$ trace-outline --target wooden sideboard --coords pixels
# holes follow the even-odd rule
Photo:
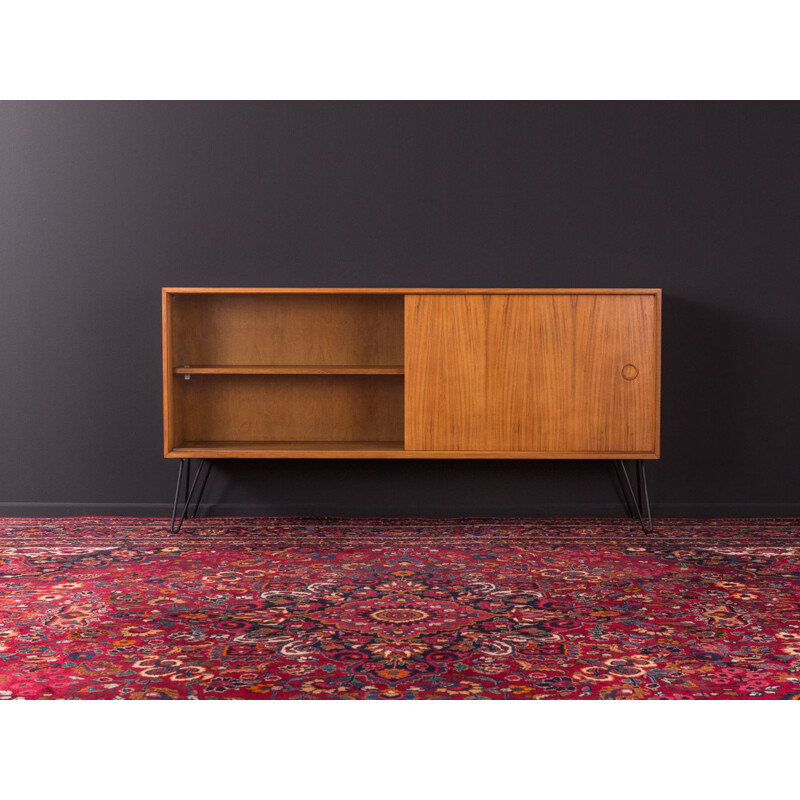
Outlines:
[[[659,458],[661,290],[657,289],[430,289],[164,288],[163,295],[164,456],[182,461],[193,458],[502,458],[615,459],[636,459],[643,472],[642,460]]]

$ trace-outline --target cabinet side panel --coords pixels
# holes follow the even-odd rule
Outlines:
[[[453,451],[490,449],[486,424],[486,389],[488,296],[430,295],[406,296],[405,337],[405,430],[406,450],[430,450]]]
[[[655,316],[654,321],[654,339],[655,383],[654,390],[655,394],[654,403],[654,435],[655,443],[654,452],[656,457],[660,458],[661,436],[660,424],[661,410],[661,352],[662,330],[662,292],[660,288],[654,295]]]
[[[172,349],[172,294],[162,289],[162,378],[164,455],[168,454],[174,447],[173,401],[172,393],[173,383],[172,375],[173,371]]]

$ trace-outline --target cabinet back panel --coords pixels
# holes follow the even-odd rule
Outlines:
[[[176,416],[181,422],[176,443],[223,440],[238,441],[380,441],[395,442],[403,440],[403,376],[234,375],[199,375],[188,381],[177,379],[173,383],[176,393]]]
[[[387,295],[209,294],[177,294],[173,296],[172,317],[175,367],[195,365],[348,365],[383,366],[403,364],[403,297]]]

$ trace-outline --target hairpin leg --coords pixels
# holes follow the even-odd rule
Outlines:
[[[648,525],[647,531],[653,532],[653,524],[647,485],[644,459],[639,459],[637,463],[638,468],[637,473],[637,489],[639,497],[639,505],[640,509],[646,510]]]
[[[635,494],[623,460],[616,460],[615,465],[628,509],[631,516],[637,516],[643,531],[647,534],[654,531],[644,464],[643,460],[639,459],[636,463],[637,477],[637,490]],[[647,518],[647,525],[644,518],[643,508]]]
[[[193,513],[189,516],[189,511],[191,504],[200,475],[206,462],[205,459],[201,459],[192,479],[191,476],[191,459],[181,459],[179,467],[171,520],[169,531],[177,534],[181,529],[183,523],[187,516],[195,517],[199,507],[203,492],[205,488],[211,468],[211,462],[209,461],[197,496]],[[183,508],[176,527],[176,518],[178,511],[178,500],[179,499],[182,481],[184,490],[183,495]]]
[[[205,472],[197,496],[194,509],[189,515],[190,518],[196,518],[199,507],[211,470],[212,470],[213,460],[204,460],[198,468],[198,474],[205,464]]]

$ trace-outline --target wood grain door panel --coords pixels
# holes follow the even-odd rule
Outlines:
[[[486,295],[415,295],[406,297],[405,365],[406,377],[405,439],[407,450],[491,450],[486,425],[487,311],[490,297]]]
[[[655,299],[653,295],[587,295],[493,296],[489,303],[487,423],[492,431],[492,449],[555,452],[652,452],[655,447],[655,393],[656,389],[655,328]]]
[[[651,294],[586,294],[498,295],[423,295],[406,297],[406,449],[586,454],[610,452],[651,453],[657,450],[658,346],[658,296]]]

